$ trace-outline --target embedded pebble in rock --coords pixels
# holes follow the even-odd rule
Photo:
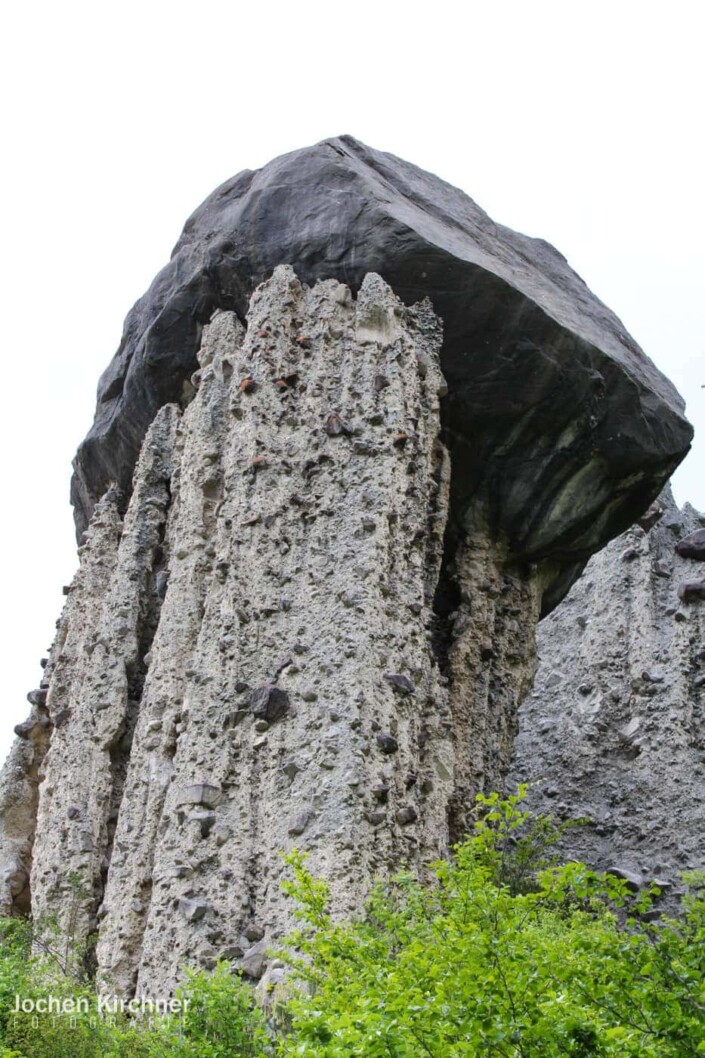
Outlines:
[[[692,602],[696,602],[700,600],[705,600],[705,578],[694,580],[688,580],[681,583],[678,588],[678,598],[686,603]]]
[[[415,690],[415,686],[409,678],[401,674],[395,674],[385,673],[384,678],[402,694],[413,694]]]
[[[248,978],[257,980],[263,975],[267,962],[267,950],[268,946],[265,940],[257,942],[250,947],[238,964],[243,974]]]
[[[534,687],[519,711],[519,731],[509,782],[510,789],[519,781],[542,782],[530,791],[530,804],[550,811],[559,797],[562,817],[588,820],[588,824],[568,829],[559,847],[562,854],[626,878],[630,885],[645,884],[657,876],[666,884],[661,906],[674,907],[682,870],[705,867],[705,816],[701,797],[705,778],[705,581],[692,580],[692,558],[674,545],[674,531],[687,540],[698,539],[705,519],[688,504],[679,512],[668,489],[659,500],[665,513],[647,533],[635,526],[593,558],[562,604],[538,626],[539,662]],[[626,546],[638,549],[638,557],[626,565],[620,560]],[[576,612],[589,615],[585,628],[575,622]]]
[[[272,685],[268,684],[255,689],[250,696],[249,703],[254,716],[272,723],[286,715],[290,707],[289,695],[286,691]]]
[[[288,827],[288,834],[291,836],[299,836],[305,831],[310,819],[310,812],[306,811],[298,814],[290,823]]]
[[[384,754],[390,755],[397,752],[399,745],[397,739],[388,733],[384,732],[379,732],[376,737],[377,744]]]
[[[248,923],[245,927],[243,931],[244,936],[249,942],[254,943],[263,939],[265,934],[264,928],[256,923]]]
[[[700,528],[690,533],[679,541],[676,545],[676,551],[683,557],[701,561],[705,561],[705,528]]]
[[[205,917],[210,909],[208,904],[194,900],[183,898],[179,900],[179,909],[186,920],[191,923],[198,922]],[[131,905],[132,909],[138,908],[138,914],[144,909],[144,905],[138,901],[133,901]]]

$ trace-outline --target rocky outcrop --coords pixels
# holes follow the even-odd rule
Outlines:
[[[223,955],[256,977],[266,969],[265,951],[292,923],[280,889],[281,851],[297,845],[310,851],[312,867],[329,880],[338,914],[358,909],[372,878],[405,862],[419,865],[439,856],[462,831],[471,795],[483,784],[495,785],[509,762],[517,703],[533,672],[533,633],[542,598],[538,569],[521,566],[480,528],[444,559],[450,500],[449,460],[440,436],[439,402],[446,385],[439,367],[440,326],[427,303],[407,310],[378,276],[367,276],[356,299],[336,280],[303,288],[290,268],[281,268],[253,297],[246,330],[232,312],[218,312],[204,333],[192,399],[183,413],[175,404],[160,409],[144,441],[123,526],[114,488],[97,504],[47,670],[43,701],[53,734],[43,765],[31,876],[33,911],[38,923],[53,921],[77,943],[97,933],[96,966],[104,983],[127,994],[171,988],[184,960],[206,965]]]
[[[112,479],[129,495],[130,478],[144,436],[159,406],[180,399],[195,368],[201,332],[216,308],[232,310],[244,321],[250,294],[280,263],[291,263],[304,283],[333,277],[357,290],[367,272],[379,273],[407,305],[428,296],[443,322],[442,367],[451,391],[441,407],[446,442],[454,462],[454,520],[462,530],[476,521],[479,508],[493,538],[506,537],[515,556],[529,562],[551,558],[551,576],[545,568],[544,609],[555,605],[594,550],[632,523],[663,485],[688,448],[691,436],[677,392],[650,363],[613,313],[594,297],[560,254],[548,244],[497,225],[464,193],[410,164],[344,136],[278,158],[257,172],[245,171],[218,188],[190,218],[168,264],[127,318],[120,348],[100,381],[95,421],[76,457],[72,491],[79,534],[86,527],[94,503]]]
[[[283,850],[299,845],[330,884],[335,914],[357,910],[374,875],[437,858],[464,832],[475,791],[500,787],[511,759],[518,705],[531,683],[538,616],[552,608],[591,554],[645,508],[688,447],[691,433],[675,391],[551,247],[496,227],[466,196],[409,165],[344,138],[287,157],[226,184],[189,221],[172,261],[128,318],[122,348],[101,382],[97,421],[77,457],[74,493],[81,536],[80,561],[44,676],[0,787],[0,861],[6,909],[21,914],[30,902],[39,929],[52,922],[86,952],[102,983],[123,993],[162,994],[175,984],[184,962],[206,965],[223,956],[254,978],[267,974],[267,952],[292,922],[280,889]]]
[[[696,543],[702,539],[705,517],[687,505],[680,512],[667,491],[645,521],[611,543],[592,560],[565,600],[538,628],[539,663],[534,688],[521,709],[519,734],[510,782],[544,780],[530,792],[533,804],[567,819],[585,819],[585,824],[567,830],[561,852],[600,868],[614,868],[639,884],[658,877],[672,894],[678,888],[681,870],[705,867],[705,814],[701,797],[705,772],[705,581]]]

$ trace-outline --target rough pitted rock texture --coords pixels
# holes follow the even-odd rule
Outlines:
[[[561,851],[603,869],[614,867],[645,883],[657,877],[677,889],[681,870],[705,867],[705,812],[702,801],[705,778],[705,593],[694,593],[690,602],[681,600],[683,584],[705,585],[702,563],[680,555],[680,542],[702,531],[705,518],[688,505],[680,512],[668,491],[662,498],[663,516],[647,533],[637,525],[594,557],[563,603],[538,626],[539,663],[534,688],[520,710],[520,728],[510,782],[545,780],[530,793],[532,803],[565,818],[586,818],[588,824],[568,831]]]
[[[49,915],[80,939],[96,932],[99,980],[123,993],[161,994],[176,982],[184,961],[208,966],[222,955],[256,978],[266,970],[266,949],[291,926],[291,910],[280,890],[283,851],[296,845],[311,852],[311,868],[328,879],[338,915],[359,909],[373,876],[438,857],[462,831],[473,792],[498,782],[508,766],[517,704],[533,673],[533,634],[542,598],[538,570],[513,563],[505,548],[479,530],[444,557],[449,507],[449,458],[440,437],[439,399],[446,386],[439,367],[440,325],[427,303],[406,309],[377,275],[366,277],[356,298],[336,280],[306,288],[283,266],[252,298],[246,330],[232,312],[217,312],[204,333],[192,400],[183,412],[171,403],[158,412],[145,439],[123,525],[114,487],[96,506],[40,693],[53,736],[42,763],[35,845],[31,804],[17,836],[25,871],[31,866],[32,908],[39,922]],[[3,836],[0,847],[17,860],[19,846]],[[8,876],[8,906],[22,881]]]
[[[544,611],[556,603],[593,552],[631,523],[661,488],[689,447],[691,436],[677,392],[644,355],[614,314],[595,298],[554,247],[497,225],[464,193],[417,167],[344,136],[278,158],[257,172],[245,171],[219,187],[188,220],[170,261],[128,316],[119,350],[100,381],[95,422],[76,457],[72,492],[79,535],[86,527],[93,505],[112,479],[127,493],[141,442],[159,406],[181,400],[196,362],[201,332],[215,309],[233,310],[244,320],[250,293],[281,263],[291,263],[304,283],[332,277],[357,290],[367,272],[379,273],[407,305],[429,296],[443,323],[442,367],[450,388],[442,409],[445,438],[454,463],[452,520],[461,530],[482,520],[494,538],[504,536],[517,559],[550,562],[544,569]]]
[[[25,915],[31,912],[30,873],[38,803],[39,771],[48,743],[50,725],[47,717],[34,716],[23,726],[23,732],[14,743],[0,775],[0,916],[5,917],[17,914]]]

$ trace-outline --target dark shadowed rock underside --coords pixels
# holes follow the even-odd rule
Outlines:
[[[116,480],[127,498],[141,441],[159,406],[181,398],[193,372],[202,329],[217,309],[232,309],[243,319],[251,292],[281,263],[292,264],[304,283],[334,277],[357,290],[367,272],[379,273],[407,305],[428,297],[444,324],[442,365],[449,389],[441,415],[453,465],[450,531],[483,527],[506,542],[508,552],[521,562],[540,562],[544,571],[544,608],[549,609],[564,593],[590,555],[639,516],[687,452],[692,434],[678,393],[646,357],[615,316],[589,290],[554,247],[495,224],[466,194],[415,166],[344,136],[280,157],[256,172],[244,171],[218,188],[188,220],[170,261],[127,317],[121,346],[100,381],[95,422],[76,455],[72,493],[78,534],[86,528],[93,506],[111,480]]]

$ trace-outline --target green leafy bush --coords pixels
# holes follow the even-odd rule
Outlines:
[[[219,963],[212,972],[189,971],[186,985],[179,992],[180,998],[189,1000],[188,1006],[181,1021],[165,1021],[163,1025],[161,1046],[167,1045],[172,1050],[160,1051],[176,1058],[256,1058],[265,1054],[270,1039],[262,1013],[254,1006],[253,989],[233,973],[227,963]]]
[[[423,886],[409,873],[372,892],[364,919],[335,924],[328,915],[326,885],[311,876],[300,853],[287,857],[294,878],[286,887],[299,904],[303,927],[292,937],[289,958],[305,988],[290,1001],[291,1032],[281,1045],[281,1054],[303,1058],[449,1058],[488,1056],[499,1058],[546,1058],[590,1055],[650,1058],[684,1058],[705,1053],[705,902],[693,891],[685,902],[682,919],[655,925],[646,920],[655,891],[633,899],[624,882],[574,863],[560,868],[545,866],[531,882],[524,854],[538,840],[541,857],[551,835],[543,820],[533,824],[519,806],[520,796],[503,801],[496,796],[479,799],[482,812],[472,837],[457,847],[452,861],[435,864],[433,886]]]
[[[211,972],[189,970],[186,983],[177,995],[188,1002],[185,1015],[144,1021],[121,1014],[102,1017],[96,1011],[96,997],[89,986],[67,976],[48,958],[30,958],[24,950],[23,961],[5,947],[0,956],[0,981],[2,988],[2,1020],[0,1030],[0,1058],[232,1058],[260,1058],[268,1053],[269,1038],[263,1015],[255,1006],[253,990],[230,971],[228,964],[220,964]],[[86,1010],[78,1010],[73,1014],[53,1014],[13,1013],[15,993],[29,1000],[50,995],[87,1000]]]

